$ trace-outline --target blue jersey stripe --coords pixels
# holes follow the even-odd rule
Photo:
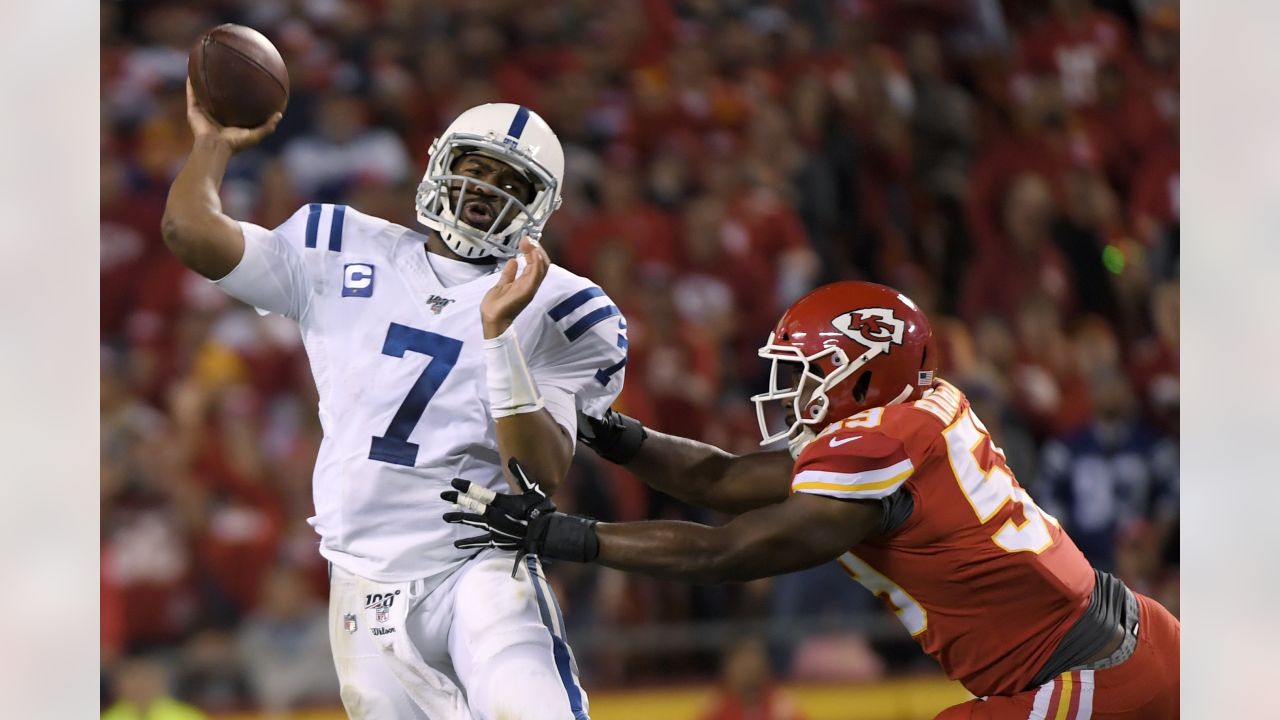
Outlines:
[[[611,317],[617,316],[621,313],[616,306],[610,305],[591,312],[584,316],[570,327],[565,333],[570,342],[574,341],[589,330],[593,326]]]
[[[530,580],[533,585],[542,621],[552,639],[553,655],[559,675],[566,692],[575,720],[590,720],[583,708],[581,691],[572,673],[570,651],[564,640],[556,635],[549,605],[555,602],[554,597],[545,597],[537,578],[540,572],[535,556],[526,557],[526,564],[530,574]],[[556,605],[555,610],[563,628],[563,620]]]
[[[519,106],[515,116],[507,132],[508,136],[519,139],[524,130],[530,115],[530,111],[525,106]]]
[[[314,249],[317,245],[317,238],[320,214],[322,209],[321,205],[317,203],[313,203],[308,205],[308,216],[305,235],[305,247]]]
[[[595,378],[602,386],[607,386],[611,380],[613,375],[625,367],[627,363],[627,359],[625,357],[617,363],[609,367],[598,370],[595,374]]]
[[[329,239],[329,251],[340,252],[343,230],[346,205],[336,205],[333,209]]]
[[[548,313],[551,319],[557,322],[573,312],[593,298],[603,296],[604,292],[601,288],[593,286],[582,290],[572,295],[555,306]]]

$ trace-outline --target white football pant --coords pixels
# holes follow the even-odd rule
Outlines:
[[[409,718],[436,720],[588,720],[588,700],[578,680],[576,664],[564,636],[563,619],[536,557],[525,558],[515,579],[511,577],[514,554],[487,549],[431,588],[421,581],[379,584],[331,566],[330,625],[331,645],[346,712],[354,720],[387,720]]]

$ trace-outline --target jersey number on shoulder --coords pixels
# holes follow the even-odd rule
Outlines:
[[[943,434],[946,440],[949,459],[958,484],[980,522],[986,523],[1011,501],[1020,505],[1025,521],[1020,524],[1009,518],[991,538],[996,544],[1008,552],[1024,552],[1041,553],[1053,543],[1048,524],[1058,525],[1057,520],[1041,510],[1021,487],[1014,487],[1012,475],[1004,464],[1004,453],[993,443],[987,430],[970,410],[966,410]],[[980,457],[987,459],[988,469],[983,469]]]
[[[408,350],[427,355],[430,360],[395,413],[383,436],[373,436],[369,457],[374,460],[412,467],[415,463],[419,446],[407,440],[421,418],[427,406],[457,362],[463,345],[461,341],[430,332],[398,324],[391,323],[382,350],[383,354],[402,359]]]

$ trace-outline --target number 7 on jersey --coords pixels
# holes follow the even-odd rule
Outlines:
[[[457,362],[463,345],[461,341],[434,333],[391,322],[382,350],[383,354],[402,359],[408,350],[429,356],[430,360],[395,413],[384,435],[372,437],[369,459],[412,467],[415,463],[419,446],[407,440],[421,418],[427,406]]]

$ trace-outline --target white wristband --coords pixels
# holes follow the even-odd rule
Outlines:
[[[491,414],[495,419],[523,413],[534,412],[543,408],[544,403],[522,353],[514,327],[510,326],[498,336],[484,341],[484,349]]]

